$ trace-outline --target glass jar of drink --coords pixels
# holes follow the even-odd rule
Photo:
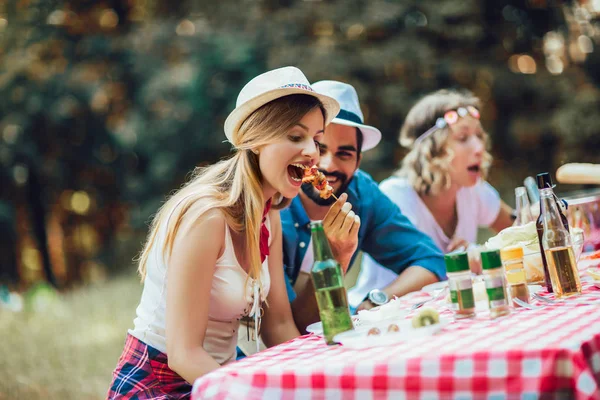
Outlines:
[[[489,250],[481,253],[483,274],[488,298],[490,313],[490,317],[493,319],[510,313],[506,291],[506,283],[504,271],[501,260],[500,253],[498,250]]]
[[[500,252],[501,259],[504,267],[509,294],[513,307],[522,307],[517,303],[511,300],[518,299],[523,302],[529,303],[530,297],[526,279],[526,274],[523,263],[524,252],[522,246],[510,246],[502,249]]]
[[[466,252],[455,252],[444,255],[446,265],[452,308],[457,319],[475,317],[475,305],[471,275],[469,267],[468,256]]]

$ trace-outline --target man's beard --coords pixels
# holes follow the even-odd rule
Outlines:
[[[310,183],[304,183],[301,187],[303,193],[315,203],[321,206],[330,206],[337,200],[332,196],[326,199],[320,197],[319,191]],[[339,188],[334,192],[335,196],[339,198],[340,195],[345,192],[347,188],[350,181],[347,175],[339,172],[326,173],[323,169],[318,171],[322,172],[327,178],[328,176],[337,178],[341,184]]]

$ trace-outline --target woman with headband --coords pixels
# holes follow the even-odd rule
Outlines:
[[[401,145],[410,149],[399,170],[391,177],[380,183],[381,190],[397,204],[401,210],[416,227],[430,236],[441,250],[446,253],[462,248],[466,249],[470,244],[476,242],[478,227],[488,227],[497,232],[512,225],[514,220],[512,208],[501,200],[497,191],[485,180],[493,157],[485,150],[490,139],[480,123],[480,100],[468,91],[440,90],[426,96],[416,103],[409,112],[400,133],[399,141]],[[378,288],[393,277],[377,278],[377,264],[366,256],[357,285],[367,285]]]

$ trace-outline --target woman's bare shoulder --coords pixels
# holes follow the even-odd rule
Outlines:
[[[222,241],[225,233],[225,228],[227,224],[227,218],[225,213],[222,209],[217,207],[209,208],[211,204],[206,200],[198,200],[189,206],[184,214],[181,222],[180,231],[186,234],[209,234],[218,240]]]

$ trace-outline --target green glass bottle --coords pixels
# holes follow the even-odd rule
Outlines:
[[[312,280],[315,290],[316,299],[318,304],[320,316],[322,322],[325,339],[328,344],[334,344],[333,337],[339,333],[354,329],[350,314],[346,290],[343,284],[343,274],[340,265],[334,258],[322,225],[322,221],[313,221],[311,224],[311,236],[314,255],[314,263],[311,272]]]

